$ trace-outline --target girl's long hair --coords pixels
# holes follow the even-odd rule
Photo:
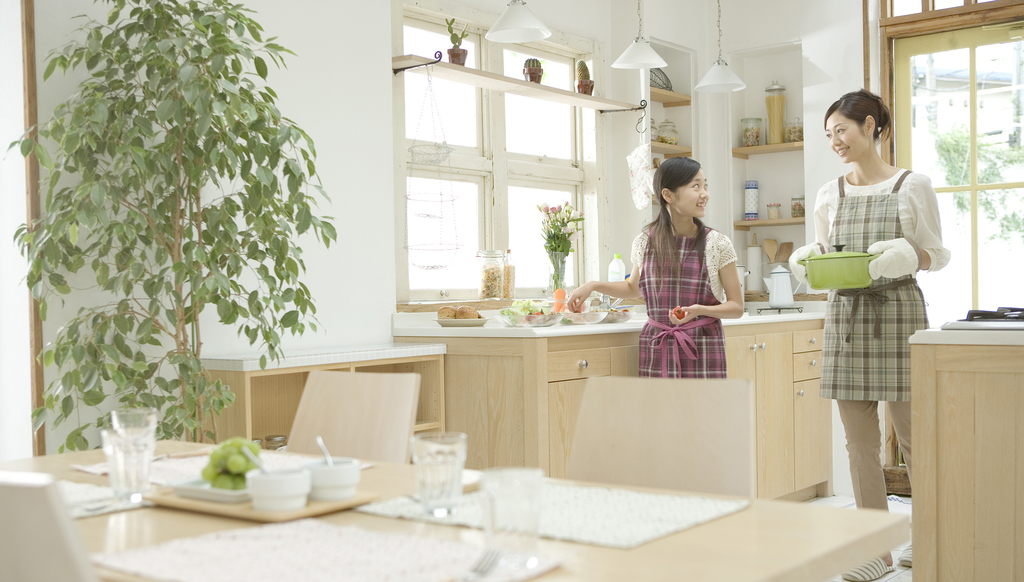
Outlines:
[[[664,188],[673,191],[692,182],[701,167],[698,162],[688,157],[669,158],[661,163],[656,172],[653,181],[653,187],[660,204],[659,214],[655,220],[645,226],[644,230],[649,236],[648,249],[653,255],[655,263],[659,268],[656,273],[649,273],[648,276],[655,275],[662,280],[679,277],[681,265],[680,245],[677,243],[667,202],[662,194]],[[693,221],[697,227],[696,246],[701,265],[705,261],[706,230],[702,221],[694,216]]]

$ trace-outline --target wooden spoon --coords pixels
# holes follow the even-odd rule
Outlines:
[[[767,238],[763,240],[763,246],[768,258],[770,264],[776,262],[776,257],[778,249],[778,244],[776,240]]]
[[[778,258],[777,256],[779,262],[787,262],[793,250],[793,242],[784,242],[779,245],[778,254]]]

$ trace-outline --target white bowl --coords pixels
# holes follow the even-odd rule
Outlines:
[[[306,465],[312,476],[312,489],[309,497],[314,500],[327,501],[337,501],[351,498],[355,495],[357,486],[361,477],[360,462],[356,459],[344,457],[333,457],[334,466],[328,466],[325,460],[320,460]]]
[[[306,506],[311,488],[311,474],[309,470],[302,468],[297,470],[279,471],[265,473],[257,469],[249,471],[246,475],[247,486],[253,505],[253,509],[257,511],[291,511],[301,509]]]

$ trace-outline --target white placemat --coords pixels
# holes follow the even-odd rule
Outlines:
[[[172,457],[155,460],[150,465],[150,482],[155,485],[168,485],[199,478],[203,469],[209,461],[209,453],[204,455],[179,458]],[[260,460],[271,470],[284,470],[298,468],[316,459],[311,457],[284,453],[269,453],[265,451],[260,454]],[[91,465],[71,465],[75,469],[95,475],[103,475],[107,473],[107,462],[102,462]]]
[[[292,522],[229,530],[122,552],[92,555],[92,561],[101,567],[161,582],[224,582],[230,580],[243,580],[247,582],[279,582],[283,580],[300,580],[304,582],[437,582],[453,579],[469,570],[481,553],[483,548],[460,542],[405,534],[376,532],[353,526],[335,526],[312,518]],[[555,568],[562,560],[542,555],[538,567],[529,571],[512,573],[499,568],[487,577],[487,582],[511,582],[529,579]]]
[[[146,501],[134,503],[124,499],[115,499],[111,488],[103,486],[64,480],[58,480],[57,485],[58,491],[73,519],[151,506],[152,502]]]
[[[736,512],[749,506],[750,500],[719,499],[688,495],[655,494],[615,488],[589,487],[546,481],[543,488],[539,532],[542,537],[617,548],[631,548],[659,538]],[[383,516],[482,528],[481,491],[463,495],[463,502],[452,517],[441,519],[425,514],[419,502],[409,497],[400,497],[357,507],[357,511]]]

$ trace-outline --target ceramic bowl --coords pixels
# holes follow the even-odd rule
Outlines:
[[[334,466],[328,466],[325,460],[320,460],[305,465],[311,474],[312,488],[310,494],[310,499],[324,501],[337,501],[351,498],[355,495],[357,485],[361,477],[360,462],[356,459],[344,457],[333,457]]]
[[[268,473],[264,473],[258,469],[250,471],[246,474],[247,487],[251,498],[254,511],[291,511],[301,509],[306,506],[311,487],[311,472],[307,469],[303,468],[298,470],[282,471],[275,471]]]

